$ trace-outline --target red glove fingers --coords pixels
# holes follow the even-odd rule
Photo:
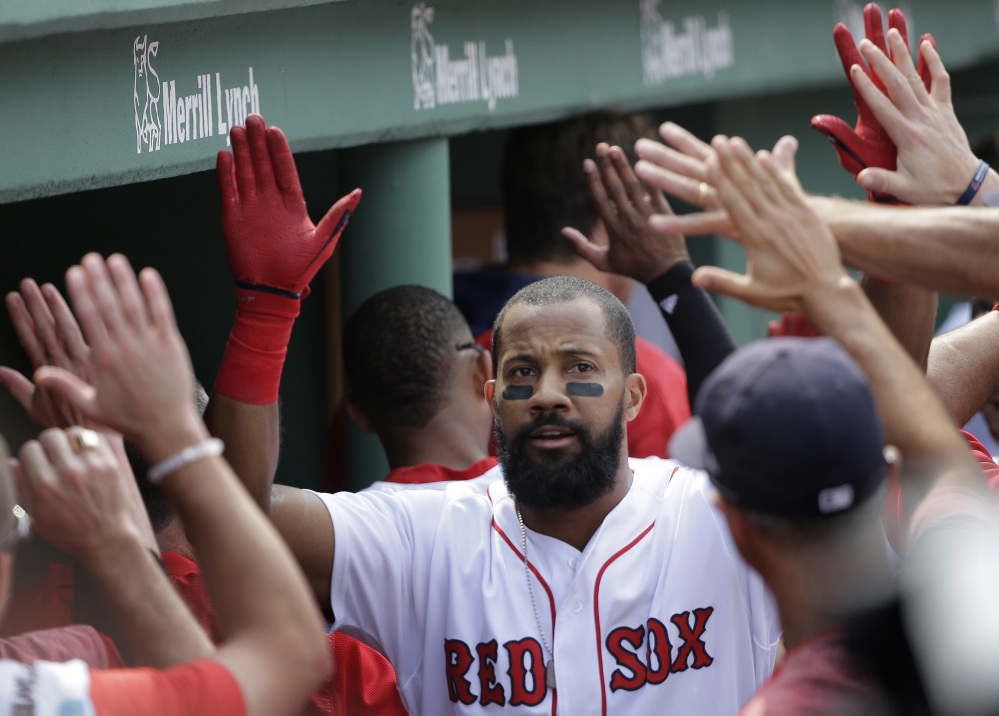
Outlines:
[[[799,313],[793,312],[784,312],[779,321],[772,321],[768,323],[768,338],[787,336],[792,336],[806,338],[815,338],[821,335],[818,330],[811,321]]]
[[[261,116],[250,114],[244,127],[233,127],[230,134],[232,153],[221,151],[217,159],[217,174],[223,201],[223,227],[230,270],[236,282],[237,315],[214,389],[245,404],[268,404],[277,400],[280,376],[294,320],[298,316],[300,299],[309,294],[309,282],[332,254],[343,231],[362,194],[358,189],[340,199],[314,227],[307,211],[292,153],[285,135],[276,127],[267,128]]]

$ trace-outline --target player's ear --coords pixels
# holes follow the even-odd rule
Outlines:
[[[478,355],[473,367],[473,379],[476,392],[483,392],[485,388],[485,384],[493,379],[491,351],[486,350],[482,350]]]
[[[627,421],[631,421],[637,416],[647,394],[647,385],[644,376],[638,373],[632,373],[626,376],[625,383],[624,406],[624,414]]]
[[[376,432],[373,422],[353,395],[349,395],[345,397],[344,402],[347,412],[353,421],[365,432],[371,434],[375,434]]]
[[[497,410],[497,406],[495,398],[496,381],[493,379],[489,379],[484,385],[484,395],[486,400],[490,406],[494,416],[496,415]]]

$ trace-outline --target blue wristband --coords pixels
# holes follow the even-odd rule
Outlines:
[[[955,204],[958,205],[968,205],[974,198],[977,194],[990,168],[988,163],[981,159],[978,166],[970,183],[964,192]]]

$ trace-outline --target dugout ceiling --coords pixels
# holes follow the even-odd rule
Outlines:
[[[0,203],[207,170],[226,141],[226,129],[254,109],[286,131],[296,152],[454,134],[569,115],[593,106],[650,108],[844,83],[831,40],[832,24],[842,20],[861,36],[863,3],[858,0],[769,0],[435,0],[420,3],[375,0],[316,3],[305,0],[17,0],[0,3]],[[996,4],[990,0],[900,2],[909,19],[911,39],[932,28],[950,69],[957,70],[994,55],[999,48]]]

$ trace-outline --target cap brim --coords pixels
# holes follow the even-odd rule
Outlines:
[[[699,416],[693,416],[672,434],[668,444],[668,453],[670,457],[693,468],[706,469],[710,462],[710,451],[702,422]]]

